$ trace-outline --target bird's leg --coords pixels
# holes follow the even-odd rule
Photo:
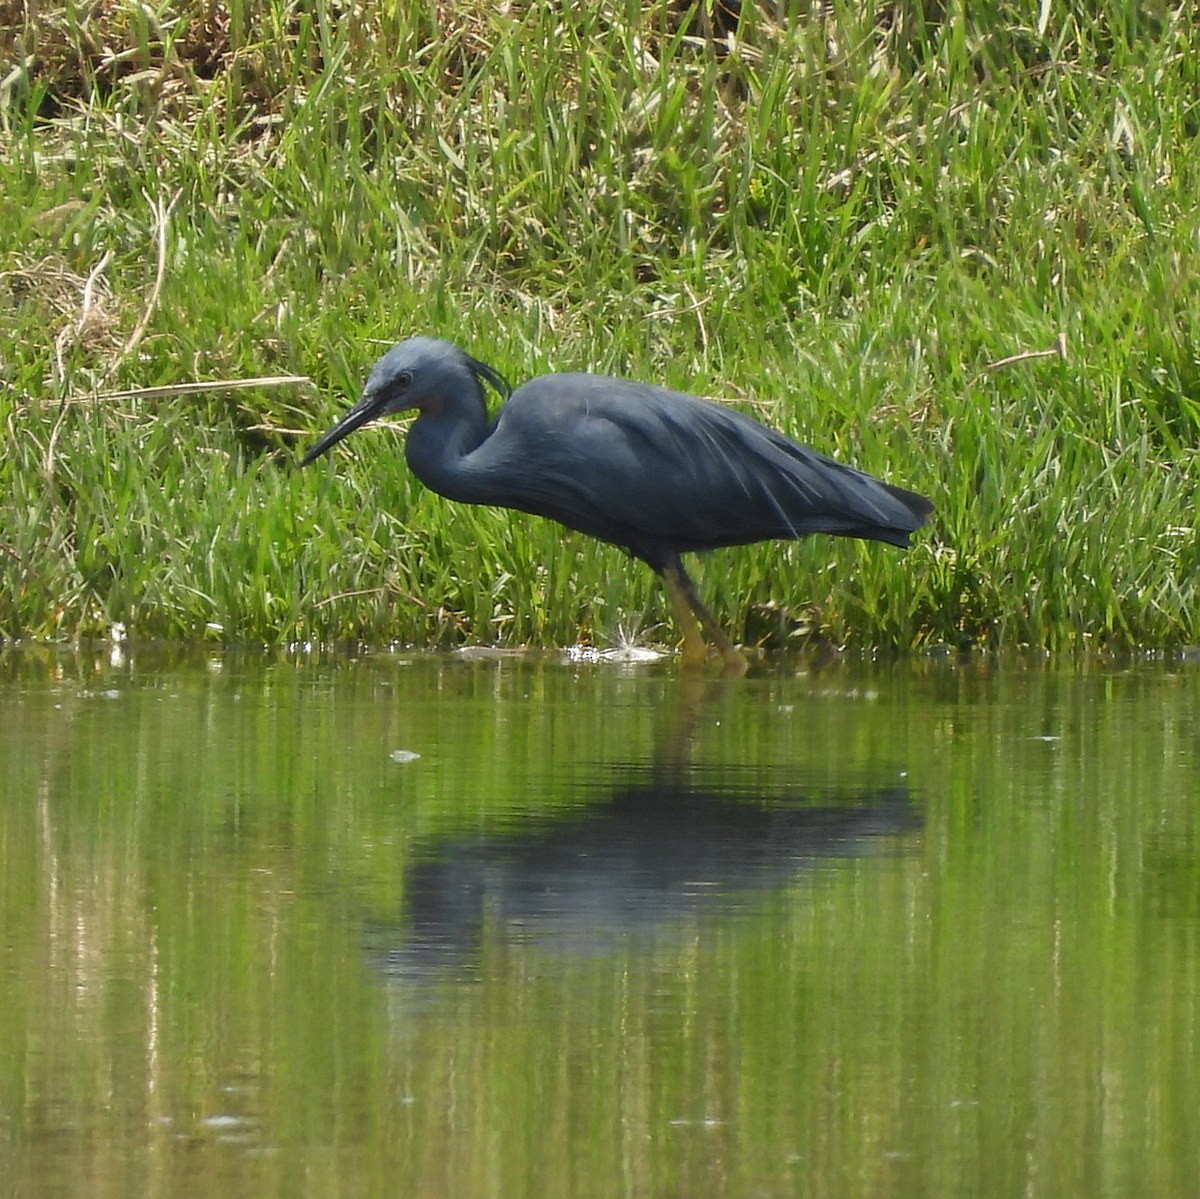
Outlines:
[[[680,578],[682,568],[677,569],[673,566],[668,566],[661,572],[677,625],[682,633],[682,666],[687,669],[703,666],[707,657],[707,646],[695,613],[690,605],[685,588]]]
[[[745,674],[749,665],[745,657],[730,640],[700,598],[693,583],[677,556],[674,561],[667,564],[661,571],[675,615],[683,634],[682,664],[686,667],[702,665],[707,655],[704,634],[715,644],[724,662],[726,675],[737,676]]]

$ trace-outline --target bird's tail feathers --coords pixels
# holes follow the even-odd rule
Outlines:
[[[880,481],[882,485],[890,495],[906,507],[912,514],[916,522],[914,529],[925,525],[934,509],[932,502],[923,496],[895,485]]]

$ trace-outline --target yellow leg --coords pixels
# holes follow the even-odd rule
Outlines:
[[[678,574],[673,567],[667,567],[662,575],[677,624],[682,634],[681,664],[686,670],[703,666],[707,657],[707,648],[699,622],[688,601],[687,595]]]
[[[728,677],[739,677],[745,674],[749,665],[745,657],[729,639],[699,597],[694,585],[681,564],[677,560],[663,569],[662,574],[675,615],[683,634],[682,665],[686,668],[694,668],[703,664],[707,656],[704,634],[716,645],[724,663],[724,674]]]

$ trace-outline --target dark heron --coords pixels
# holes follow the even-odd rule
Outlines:
[[[743,672],[747,663],[702,602],[679,554],[774,539],[797,539],[816,532],[905,546],[933,509],[929,500],[832,460],[723,405],[651,385],[585,373],[549,373],[513,389],[497,371],[445,340],[414,337],[394,347],[374,364],[358,403],[304,456],[305,466],[353,431],[375,418],[415,408],[419,416],[407,435],[406,459],[415,476],[430,489],[454,501],[506,507],[545,517],[625,549],[662,576],[683,636],[683,664],[700,664],[706,657],[705,633],[713,640],[730,671]],[[506,401],[491,418],[485,404],[485,382]]]

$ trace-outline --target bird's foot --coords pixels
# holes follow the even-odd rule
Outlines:
[[[730,642],[726,641],[716,647],[722,662],[722,678],[741,678],[749,671],[749,661],[743,653]],[[681,647],[681,668],[690,672],[702,669],[706,666],[710,656],[710,649],[707,643],[701,640],[695,641],[685,638]]]
[[[723,664],[722,677],[727,678],[740,678],[745,676],[749,669],[749,662],[745,655],[731,643],[720,648]]]
[[[683,669],[690,671],[702,669],[706,664],[708,656],[708,645],[700,638],[695,639],[685,636],[681,648],[681,665]]]

